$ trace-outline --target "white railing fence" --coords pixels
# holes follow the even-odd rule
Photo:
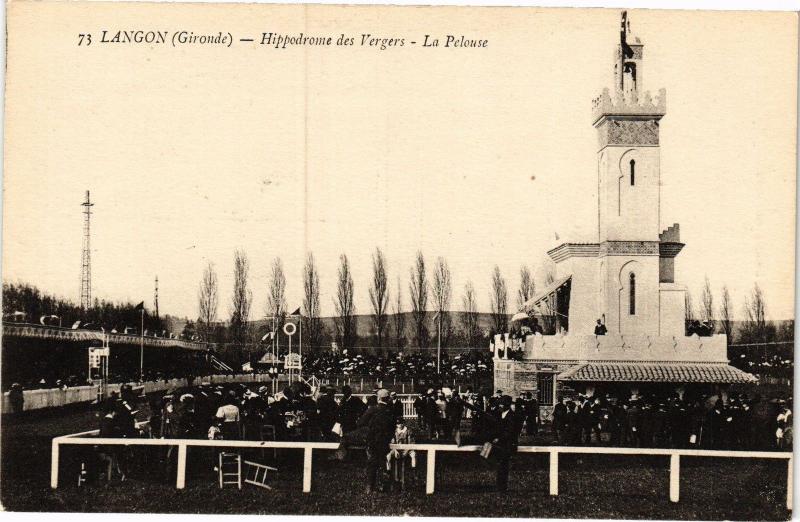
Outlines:
[[[272,441],[250,441],[183,439],[137,439],[97,438],[98,430],[53,438],[51,450],[51,488],[56,489],[59,483],[59,454],[62,445],[113,445],[136,446],[178,446],[176,489],[185,489],[187,447],[300,449],[304,451],[303,466],[303,493],[310,493],[312,483],[312,458],[314,450],[335,450],[339,448],[339,443]],[[652,455],[670,457],[669,499],[673,502],[678,502],[680,497],[680,461],[682,457],[699,457],[765,459],[783,459],[787,461],[787,486],[786,503],[787,509],[792,510],[793,500],[793,452],[737,451],[640,448],[543,446],[519,446],[517,453],[549,453],[549,494],[555,496],[559,495],[559,454]],[[391,444],[392,449],[426,451],[426,494],[433,494],[435,489],[436,452],[480,452],[481,446],[463,446],[436,444]]]
[[[417,415],[413,405],[417,395],[413,394],[398,394],[403,406],[403,419],[416,419]],[[360,398],[365,402],[367,397],[373,394],[364,394],[354,393],[353,396]],[[339,394],[335,394],[337,399],[341,399],[343,395]]]
[[[96,400],[100,387],[97,385],[62,388],[58,388],[27,390],[23,391],[24,402],[23,409],[25,411],[47,408],[52,408]],[[273,379],[267,374],[248,374],[226,375],[222,374],[195,378],[192,384],[255,383],[270,383]],[[145,394],[188,386],[187,378],[152,381],[142,383],[130,382],[133,387],[142,387]],[[12,410],[8,392],[3,392],[0,404],[0,412],[9,414]],[[121,383],[108,384],[108,391],[119,392]],[[279,381],[283,381],[287,378],[281,377]]]

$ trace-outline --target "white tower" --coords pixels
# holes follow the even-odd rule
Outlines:
[[[654,101],[642,88],[643,57],[644,45],[631,35],[630,24],[624,11],[620,36],[620,43],[616,50],[614,69],[615,85],[613,99],[607,88],[593,103],[593,123],[598,132],[598,226],[600,291],[599,304],[610,333],[663,335],[661,307],[664,299],[671,310],[677,297],[666,293],[681,290],[673,285],[662,286],[662,282],[672,283],[671,261],[681,248],[674,247],[662,253],[660,233],[660,167],[659,122],[666,113],[666,92],[662,88]],[[677,330],[674,317],[669,317],[669,331]],[[671,234],[672,245],[679,244],[679,238]],[[661,262],[662,254],[668,257],[670,263]],[[669,277],[661,271],[670,271]]]

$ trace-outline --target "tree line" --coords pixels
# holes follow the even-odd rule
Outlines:
[[[142,308],[131,302],[114,302],[95,298],[91,307],[85,310],[73,301],[44,293],[34,286],[26,283],[2,283],[3,300],[2,307],[4,321],[11,321],[69,328],[78,323],[78,327],[107,331],[126,332],[140,334],[142,330]],[[144,330],[146,335],[169,336],[175,319],[168,315],[158,316],[144,308]]]
[[[361,342],[380,349],[427,348],[438,342],[445,348],[456,343],[470,347],[483,345],[491,333],[507,331],[509,316],[509,294],[507,282],[497,265],[491,273],[489,298],[491,327],[481,328],[478,300],[473,282],[469,279],[462,289],[460,302],[463,312],[453,313],[453,280],[450,268],[445,258],[437,257],[431,266],[421,251],[417,252],[405,283],[398,275],[395,285],[390,285],[386,257],[380,248],[371,254],[372,276],[366,281],[369,309],[365,311],[357,310],[355,296],[357,286],[347,254],[340,255],[332,301],[334,311],[332,327],[326,327],[320,315],[321,291],[320,276],[313,253],[307,253],[302,272],[303,297],[300,312],[305,346],[316,348],[334,341],[340,349],[351,349]],[[267,321],[259,329],[251,316],[253,298],[249,280],[250,263],[244,250],[234,252],[233,290],[227,317],[220,317],[218,311],[220,300],[217,274],[211,261],[205,266],[198,290],[198,319],[189,326],[205,341],[246,351],[258,351],[267,347],[271,330],[279,331],[290,317],[286,302],[286,277],[281,259],[277,257],[272,261],[264,313]],[[517,294],[517,305],[521,305],[535,294],[535,286],[530,268],[523,265],[520,270],[520,287]],[[357,319],[359,313],[370,317],[370,334],[368,339],[359,338]]]
[[[399,275],[394,285],[389,285],[388,266],[384,253],[377,247],[371,256],[372,274],[366,282],[370,308],[363,312],[356,309],[355,294],[357,287],[347,254],[340,255],[333,297],[334,318],[327,326],[320,315],[322,287],[315,257],[308,252],[302,271],[303,296],[300,311],[305,347],[317,348],[334,342],[342,349],[354,348],[358,343],[382,349],[427,348],[438,342],[445,348],[455,345],[472,347],[485,345],[491,333],[508,331],[509,293],[507,281],[496,264],[490,275],[489,308],[490,325],[481,325],[477,294],[473,282],[468,279],[460,293],[461,312],[454,312],[452,275],[446,259],[437,256],[431,268],[421,250],[417,252],[405,283]],[[281,259],[277,256],[271,264],[264,314],[268,319],[259,326],[252,313],[253,297],[250,287],[250,263],[244,250],[234,252],[233,287],[227,317],[221,318],[219,312],[221,301],[218,277],[212,262],[204,267],[198,290],[198,314],[195,320],[186,321],[180,337],[209,343],[237,353],[240,360],[246,358],[246,352],[263,352],[269,344],[261,339],[274,327],[278,332],[289,319],[286,300],[287,280]],[[3,320],[71,327],[77,321],[83,327],[140,333],[142,314],[135,304],[95,299],[93,306],[85,310],[70,300],[50,295],[27,283],[3,283]],[[775,322],[766,320],[766,300],[757,282],[745,298],[740,321],[733,321],[733,305],[727,285],[723,285],[719,296],[715,296],[707,276],[696,308],[690,292],[686,292],[685,315],[687,330],[692,323],[701,320],[712,325],[714,332],[727,334],[729,344],[760,345],[794,340],[793,321]],[[170,336],[174,325],[185,323],[168,315],[160,317],[144,309],[144,329],[148,335]],[[530,267],[521,265],[515,303],[519,308],[537,293]],[[370,338],[359,338],[357,319],[359,312],[370,317]],[[545,268],[544,284],[549,285],[555,280],[550,266]]]
[[[719,301],[715,299],[708,276],[706,275],[700,297],[698,309],[695,308],[693,299],[688,289],[685,295],[685,320],[687,328],[687,333],[693,323],[700,321],[710,324],[714,333],[722,333],[727,336],[728,344],[757,345],[794,340],[794,320],[778,323],[766,320],[766,302],[763,292],[758,283],[754,284],[749,294],[745,296],[742,310],[744,319],[740,321],[739,327],[735,329],[735,322],[733,318],[733,306],[729,290],[727,285],[723,285]]]

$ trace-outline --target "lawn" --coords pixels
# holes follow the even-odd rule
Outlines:
[[[356,452],[348,462],[330,462],[328,452],[315,452],[312,491],[309,495],[301,493],[302,452],[284,449],[278,460],[279,472],[270,491],[246,485],[243,490],[217,488],[210,450],[190,448],[186,490],[179,491],[164,479],[155,449],[137,449],[135,470],[130,480],[100,486],[76,487],[81,448],[62,447],[61,487],[54,491],[49,488],[50,446],[51,437],[93,428],[97,420],[85,406],[54,412],[41,412],[22,420],[4,420],[2,428],[2,480],[0,492],[4,510],[20,511],[153,512],[202,513],[315,514],[528,517],[571,518],[785,520],[791,516],[785,508],[786,461],[682,458],[681,465],[681,502],[676,504],[668,500],[668,461],[667,457],[560,455],[559,496],[548,495],[548,456],[532,454],[517,455],[512,466],[510,492],[501,495],[494,490],[494,468],[475,454],[437,453],[437,479],[435,495],[425,495],[425,461],[423,453],[405,491],[367,496],[363,483],[363,455]],[[258,449],[250,457],[263,460]]]

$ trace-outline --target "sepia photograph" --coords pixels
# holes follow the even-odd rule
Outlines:
[[[5,512],[146,513],[678,520],[789,520],[793,514],[793,440],[798,62],[797,12],[594,8],[111,2],[14,0],[7,2],[2,219],[2,325],[0,365],[0,502]]]

